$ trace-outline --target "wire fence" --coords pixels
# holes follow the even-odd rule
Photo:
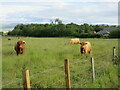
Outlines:
[[[0,87],[8,86],[9,85],[22,81],[22,79],[18,79],[20,80],[10,82],[10,83],[5,84],[1,86]]]
[[[49,79],[51,76],[50,75],[46,78]],[[55,76],[59,75],[57,74],[57,73],[53,75]],[[65,73],[62,71],[58,72],[61,73]],[[42,80],[39,80],[36,82],[37,83]],[[35,84],[36,83],[34,83],[34,84]],[[32,85],[32,84],[31,83],[31,85]]]
[[[43,74],[57,69],[64,67],[64,65],[63,65],[49,69],[45,70],[46,71],[36,73],[30,76],[30,78]],[[9,83],[5,84],[1,86],[0,87],[8,86],[9,85],[22,81],[22,79],[18,79],[20,80],[13,81]],[[70,63],[70,64],[74,64],[84,62],[88,61],[89,60],[85,60],[83,61],[79,61]]]
[[[51,71],[56,70],[60,68],[63,68],[65,66],[63,65],[59,65],[61,66],[50,68],[52,69],[48,69],[42,72],[39,72],[32,75],[29,77],[31,78],[44,74]],[[20,80],[16,80],[9,83],[5,84],[1,86],[0,87],[3,87],[13,84],[20,82],[22,82],[22,79],[18,79]],[[80,60],[73,62],[69,63],[72,64],[76,64],[89,61],[90,59],[86,60],[82,60],[78,61]],[[38,83],[42,83],[44,81],[39,80],[35,82],[30,85],[32,86]],[[97,59],[101,57],[106,57],[106,55],[102,55],[95,58],[96,59]],[[65,84],[65,80],[60,81],[59,79],[58,82],[60,82],[64,83],[63,86]],[[54,85],[58,83],[56,82],[54,83],[52,84]],[[62,73],[63,73],[63,72],[62,71]],[[56,75],[57,75],[57,74],[56,73]],[[49,78],[48,77],[48,79],[49,79]],[[73,83],[73,85],[74,85],[74,84]]]
[[[60,68],[64,66],[65,65],[61,65],[61,66],[56,67],[46,70],[42,72],[37,73],[30,76],[31,77],[33,77],[47,72]]]
[[[63,71],[57,71],[59,70],[52,72],[47,72],[47,75],[46,73],[43,75],[44,74],[40,75],[39,75],[33,78],[30,78],[31,80],[30,79],[31,83],[31,88],[37,88],[35,87],[44,88],[52,88],[50,87],[56,88],[60,87],[65,88],[65,78],[64,77],[65,75]]]

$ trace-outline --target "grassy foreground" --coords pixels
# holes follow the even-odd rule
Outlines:
[[[7,37],[3,37],[2,40],[2,70],[3,86],[4,84],[3,88],[22,88],[22,73],[23,69],[29,69],[31,78],[30,77],[31,83],[31,87],[34,88],[65,88],[65,80],[64,67],[59,67],[61,68],[54,69],[54,67],[58,67],[62,65],[64,65],[64,59],[68,58],[70,60],[71,86],[73,88],[117,88],[118,86],[118,66],[114,65],[113,66],[112,57],[112,50],[113,46],[118,47],[118,41],[117,39],[80,39],[80,41],[87,41],[91,42],[93,51],[92,50],[92,55],[94,59],[95,65],[95,73],[96,79],[92,84],[90,60],[90,55],[88,55],[84,56],[80,54],[80,45],[72,44],[68,44],[69,39],[71,38],[38,38],[22,37],[19,39],[16,37],[12,37],[12,40],[8,41]],[[23,55],[16,56],[16,54],[14,50],[14,46],[17,40],[22,40],[26,41],[26,46],[25,51]],[[49,70],[52,68],[54,70]],[[12,83],[13,81],[17,81],[13,83]],[[116,47],[117,51],[118,53],[118,48],[117,49]],[[74,63],[74,62],[78,62],[79,63]],[[44,72],[45,73],[40,73],[40,72]],[[7,85],[9,83],[11,83],[11,84]]]

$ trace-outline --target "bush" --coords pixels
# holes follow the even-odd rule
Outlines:
[[[80,34],[76,34],[76,37],[83,38],[103,38],[103,35],[101,34],[96,34],[86,33],[82,33]]]
[[[120,29],[116,29],[116,30],[111,31],[109,37],[112,38],[120,38]]]

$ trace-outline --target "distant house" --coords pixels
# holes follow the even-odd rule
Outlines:
[[[103,34],[103,36],[109,36],[109,34],[110,32],[106,30],[102,31],[96,32],[99,33]]]
[[[104,28],[104,30],[106,30],[110,32],[110,31],[118,29],[117,27],[113,27],[109,28]]]
[[[91,34],[96,34],[96,31],[90,31]]]
[[[103,36],[109,36],[110,32],[113,30],[119,29],[117,27],[114,27],[110,28],[104,28],[102,31],[96,32],[99,33],[103,34]]]
[[[93,33],[96,33],[96,31],[93,31]]]

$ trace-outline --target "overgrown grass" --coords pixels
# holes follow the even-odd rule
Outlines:
[[[93,51],[92,50],[92,55],[94,58],[96,79],[94,83],[92,83],[91,75],[90,56],[91,55],[87,55],[85,56],[80,54],[80,45],[73,44],[68,44],[68,42],[70,38],[39,38],[21,37],[20,39],[21,40],[25,40],[26,42],[26,46],[25,51],[23,55],[16,56],[14,49],[15,42],[19,40],[18,38],[14,37],[11,38],[13,39],[9,41],[8,42],[7,37],[3,37],[2,42],[3,40],[2,51],[2,61],[3,69],[2,67],[3,72],[2,73],[3,81],[3,85],[4,85],[13,81],[18,81],[16,80],[22,79],[22,70],[25,69],[29,69],[30,71],[30,76],[34,75],[31,79],[31,87],[34,88],[65,88],[65,82],[64,67],[61,67],[57,69],[52,70],[48,71],[52,68],[57,67],[64,65],[64,59],[68,58],[70,61],[71,80],[71,84],[72,88],[117,88],[118,86],[118,67],[115,65],[113,65],[112,58],[112,50],[113,46],[118,47],[118,40],[116,39],[80,39],[80,41],[87,41],[91,42]],[[17,88],[22,87],[22,80],[12,84],[2,87],[5,88]],[[45,70],[49,70],[46,72],[41,74],[35,75],[37,73],[47,71]],[[78,63],[72,64],[75,62],[77,62],[82,61]],[[117,51],[118,53],[118,48]]]

